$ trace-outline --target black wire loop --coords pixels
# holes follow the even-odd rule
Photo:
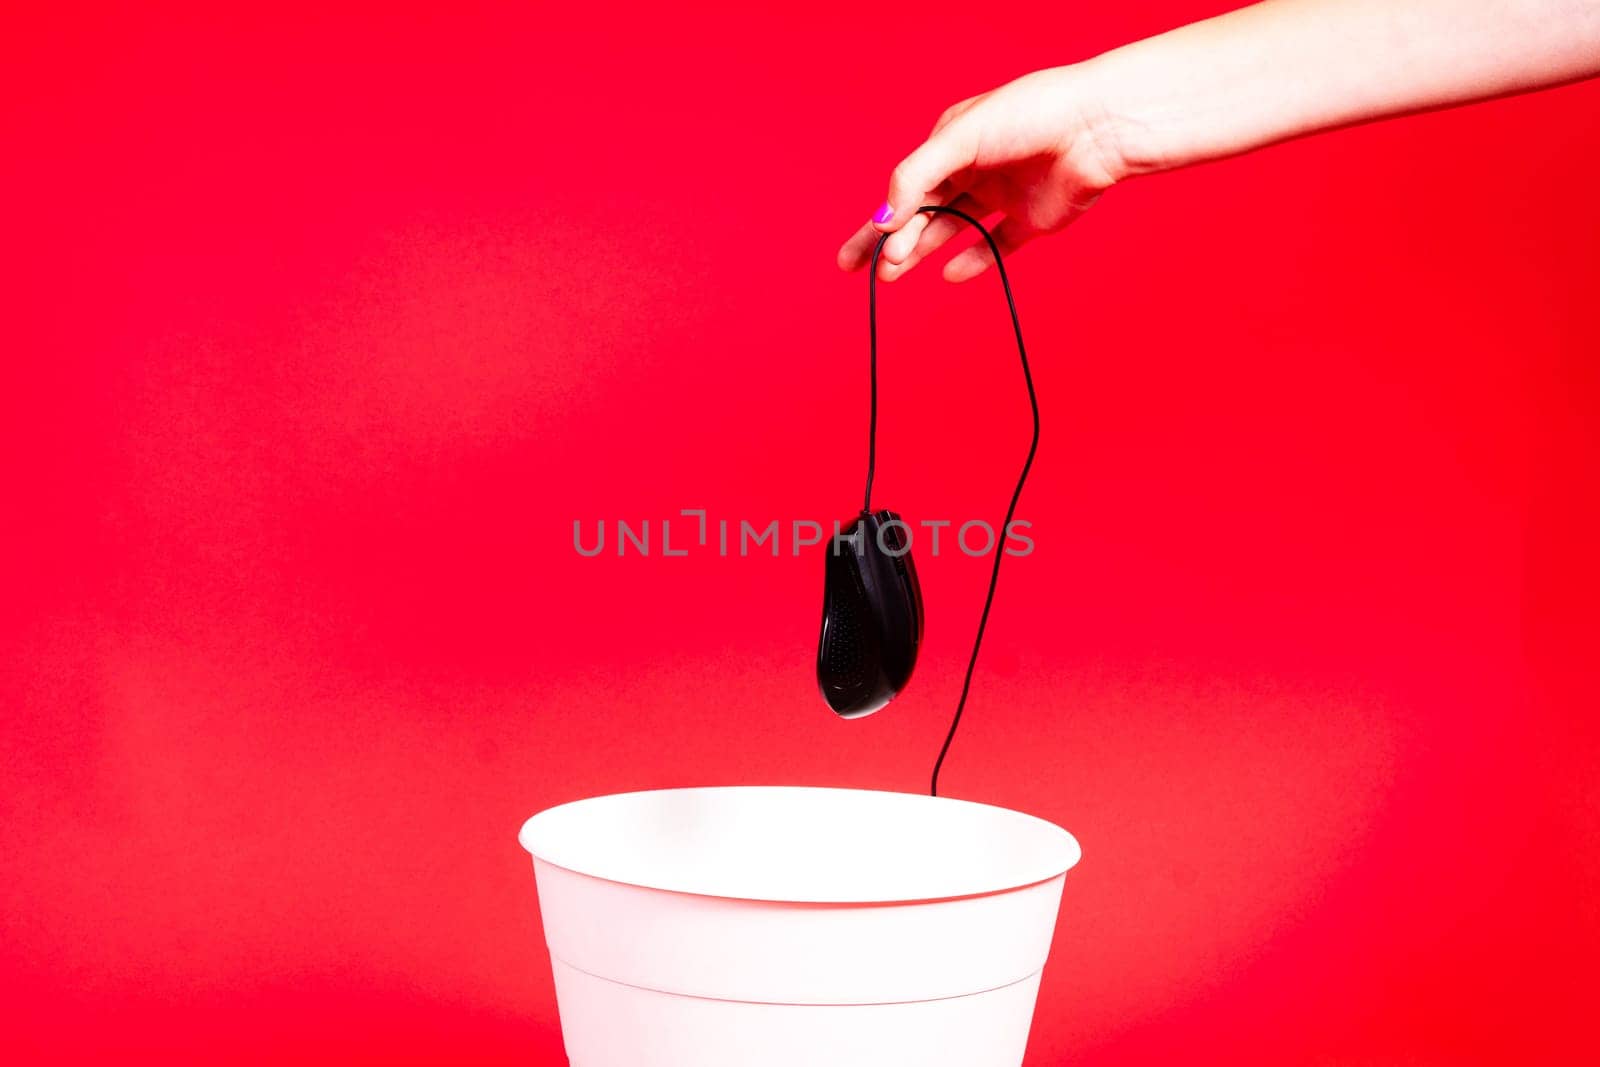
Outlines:
[[[1013,327],[1032,414],[1032,436],[1027,456],[1009,503],[997,542],[987,593],[965,675],[957,709],[932,773],[930,794],[937,797],[939,775],[957,732],[969,694],[972,679],[995,594],[1006,541],[1018,502],[1037,450],[1040,431],[1039,409],[1014,298],[999,248],[989,231],[974,217],[958,209],[935,204],[918,208],[918,213],[933,215],[943,214],[956,217],[977,229],[990,248],[1004,290]],[[878,394],[877,381],[877,315],[876,286],[878,262],[889,234],[885,233],[877,241],[869,268],[870,383],[871,387],[868,463],[862,514],[870,513],[872,489],[875,471]]]

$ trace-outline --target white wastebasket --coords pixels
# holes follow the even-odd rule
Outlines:
[[[1042,969],[1052,940],[1065,874],[1081,856],[1074,837],[1054,824],[1006,809],[925,795],[791,787],[722,787],[639,792],[581,800],[544,811],[525,822],[518,839],[532,856],[570,1067],[1018,1067],[1022,1063]]]

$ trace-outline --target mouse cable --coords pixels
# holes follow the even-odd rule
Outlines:
[[[952,207],[929,205],[917,209],[920,214],[955,216],[978,230],[990,248],[1006,297],[1032,413],[1033,427],[1029,450],[1008,506],[997,544],[987,592],[954,717],[932,772],[930,794],[937,797],[939,774],[958,729],[969,693],[973,674],[995,594],[1006,541],[1018,502],[1037,450],[1040,430],[1039,409],[1015,302],[999,248],[989,231],[973,216]],[[877,333],[876,288],[878,262],[889,233],[881,235],[875,247],[868,272],[871,391],[868,462],[863,514],[869,513],[875,465],[875,447],[877,427]]]

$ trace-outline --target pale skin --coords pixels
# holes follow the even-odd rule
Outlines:
[[[925,204],[949,205],[988,221],[1003,256],[1070,225],[1108,189],[1132,177],[1214,160],[1317,131],[1561,84],[1600,75],[1600,0],[1270,0],[1120,48],[1079,64],[1038,71],[946,109],[927,140],[894,168],[885,207],[846,241],[837,258],[845,271],[864,268],[881,233],[891,233],[879,264],[879,278],[894,281],[965,228],[958,219],[916,213]],[[993,255],[981,240],[950,258],[942,274],[958,283],[979,276],[993,264]]]

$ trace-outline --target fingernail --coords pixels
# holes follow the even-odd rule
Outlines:
[[[892,207],[888,203],[884,203],[872,217],[872,221],[876,224],[882,225],[888,222],[893,218],[894,212]]]

